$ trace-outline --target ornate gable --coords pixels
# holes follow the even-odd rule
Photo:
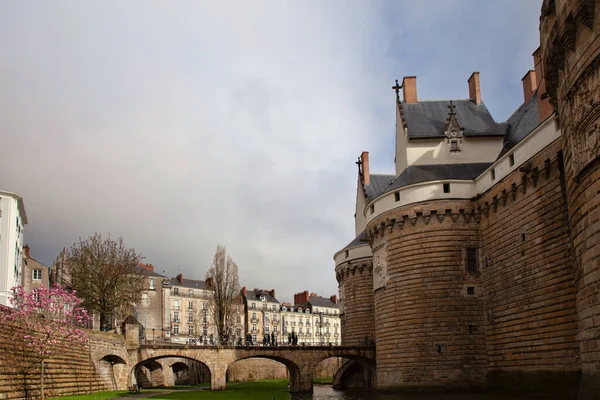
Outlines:
[[[463,128],[461,128],[458,122],[456,114],[454,110],[455,106],[451,100],[448,107],[450,111],[444,127],[444,134],[446,137],[450,152],[460,152],[463,136]]]

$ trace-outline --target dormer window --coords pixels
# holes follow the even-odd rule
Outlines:
[[[463,135],[463,131],[458,122],[452,101],[450,101],[449,110],[449,115],[444,128],[444,135],[446,136],[449,147],[449,152],[460,152]]]
[[[261,302],[262,301],[266,301],[266,296],[262,295],[260,297]]]

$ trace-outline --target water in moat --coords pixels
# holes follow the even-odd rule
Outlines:
[[[382,394],[359,390],[338,391],[327,385],[315,385],[312,394],[290,394],[290,400],[513,400],[517,399],[522,400],[539,400],[544,398],[536,396],[485,394],[456,394],[416,395]]]

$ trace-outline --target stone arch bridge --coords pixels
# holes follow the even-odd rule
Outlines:
[[[183,358],[197,361],[203,364],[209,369],[211,378],[211,390],[224,390],[226,386],[226,376],[228,367],[237,361],[250,358],[265,358],[280,362],[286,366],[289,372],[290,380],[290,391],[297,392],[312,391],[313,372],[316,365],[326,358],[339,357],[355,361],[369,369],[373,369],[375,364],[375,350],[373,346],[313,346],[307,347],[299,346],[249,347],[219,346],[215,347],[204,347],[173,345],[142,345],[134,352],[130,352],[128,384],[136,383],[135,370],[147,362],[155,361],[165,358]]]

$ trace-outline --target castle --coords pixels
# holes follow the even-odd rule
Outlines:
[[[334,255],[342,315],[342,344],[354,344],[366,339],[376,341],[376,371],[364,371],[380,390],[485,389],[560,394],[581,399],[598,399],[600,386],[600,195],[600,0],[544,0],[540,22],[541,46],[533,54],[535,68],[523,76],[524,103],[504,122],[496,122],[483,104],[479,73],[474,72],[468,80],[469,99],[422,101],[418,97],[416,77],[405,77],[401,85],[396,82],[396,125],[395,174],[385,175],[370,174],[368,152],[363,152],[359,160],[354,240]]]

